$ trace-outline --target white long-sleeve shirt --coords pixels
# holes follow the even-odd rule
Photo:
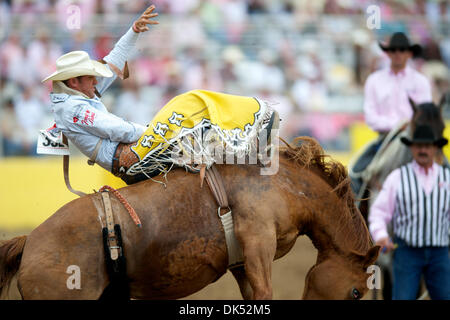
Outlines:
[[[96,146],[100,138],[102,142],[95,160],[99,165],[109,171],[111,171],[113,158],[116,147],[120,142],[125,143],[129,143],[137,141],[144,132],[146,127],[136,123],[126,121],[108,112],[108,110],[97,96],[91,99],[83,95],[71,94],[66,93],[58,93],[52,92],[50,95],[55,122],[57,131],[62,131],[73,144],[84,154],[91,159]],[[117,67],[121,70],[133,49],[139,35],[130,28],[126,34],[117,42],[114,48],[103,60]],[[113,77],[109,78],[97,77],[98,84],[96,86],[97,91],[101,94],[110,86],[117,76],[113,71]],[[60,87],[65,84],[59,83]]]

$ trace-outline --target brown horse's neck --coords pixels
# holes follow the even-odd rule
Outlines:
[[[364,254],[369,250],[372,244],[369,232],[361,214],[356,208],[352,200],[341,192],[335,190],[336,188],[329,180],[331,179],[323,170],[313,166],[308,168],[295,168],[296,172],[290,174],[289,178],[295,186],[296,183],[301,193],[298,197],[298,202],[295,211],[297,215],[297,223],[300,234],[306,234],[312,241],[314,245],[319,251],[319,257],[330,252],[336,252],[339,254],[346,254],[352,252]],[[279,167],[283,167],[283,160]],[[308,186],[307,190],[303,186]]]
[[[337,253],[343,255],[353,252],[364,254],[369,250],[372,245],[369,232],[360,213],[355,211],[354,216],[342,209],[339,203],[341,200],[330,195],[331,200],[322,199],[321,212],[316,212],[312,218],[311,227],[306,233],[313,243],[319,252],[319,255],[326,255],[331,252]]]

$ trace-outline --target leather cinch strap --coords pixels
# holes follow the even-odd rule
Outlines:
[[[226,192],[221,175],[214,165],[207,169],[203,166],[200,172],[201,178],[204,175],[209,186],[219,206],[218,211],[218,215],[224,228],[228,257],[228,268],[231,269],[242,265],[244,260],[243,251],[235,235],[232,211],[229,205]]]
[[[221,209],[226,209],[230,210],[227,196],[221,175],[220,174],[214,165],[207,169],[206,170],[205,177],[208,184],[218,204]]]
[[[71,192],[81,197],[87,194],[85,193],[80,191],[74,190],[71,186],[69,178],[69,155],[64,155],[63,158],[63,166],[64,178],[66,186]],[[63,137],[63,143],[67,145],[68,147],[68,140],[66,136],[64,134]]]

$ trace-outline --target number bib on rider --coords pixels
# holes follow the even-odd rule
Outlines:
[[[62,137],[63,137],[61,132],[56,136],[53,135],[46,130],[41,130],[38,137],[37,148],[37,154],[62,155],[69,155],[69,149],[67,145],[62,142]]]

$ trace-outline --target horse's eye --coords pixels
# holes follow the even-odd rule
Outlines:
[[[355,288],[353,288],[351,293],[351,297],[356,300],[359,300],[361,297],[361,295],[359,291]]]

